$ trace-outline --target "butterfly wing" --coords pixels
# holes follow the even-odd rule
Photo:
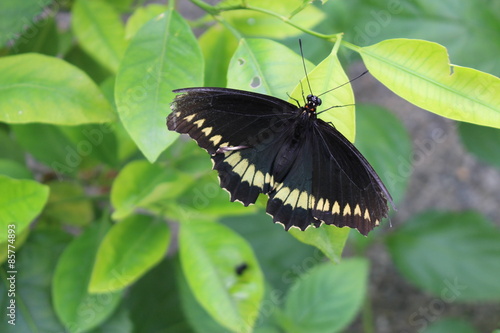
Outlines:
[[[388,213],[387,201],[393,202],[388,191],[372,167],[354,145],[332,126],[319,119],[315,123],[313,138],[313,149],[316,153],[313,160],[314,169],[312,191],[315,201],[311,206],[314,217],[328,224],[333,224],[340,227],[345,226],[356,228],[365,235],[377,225],[383,217],[387,217]]]
[[[382,218],[388,215],[387,199],[392,202],[392,198],[374,170],[361,154],[343,135],[330,125],[319,119],[312,123],[311,128],[299,131],[302,135],[298,142],[297,150],[288,172],[282,179],[276,178],[275,186],[269,194],[267,212],[273,216],[275,222],[280,222],[288,229],[293,226],[298,227],[303,230],[310,225],[318,226],[322,223],[331,224],[340,227],[347,226],[358,229],[364,236],[377,225]],[[283,147],[289,152],[294,150],[290,148],[291,142],[285,142]]]
[[[172,112],[167,119],[168,129],[187,134],[211,154],[214,165],[214,169],[218,171],[221,187],[225,188],[231,195],[231,201],[240,200],[245,206],[255,202],[259,193],[268,193],[272,187],[274,183],[271,173],[273,162],[276,158],[277,150],[286,136],[293,118],[297,115],[298,107],[280,99],[260,94],[237,90],[221,88],[188,88],[173,91],[183,93],[177,96],[172,104]]]

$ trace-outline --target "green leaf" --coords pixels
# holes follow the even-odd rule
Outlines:
[[[175,133],[167,131],[165,124],[165,118],[170,110],[169,105],[174,96],[173,89],[203,85],[203,58],[197,42],[189,26],[176,11],[167,11],[144,25],[136,34],[129,45],[116,78],[116,84],[115,97],[119,114],[124,126],[141,151],[151,162],[155,161],[159,154],[179,136]]]
[[[179,272],[177,275],[177,282],[182,308],[187,320],[195,333],[227,333],[234,332],[224,327],[216,321],[210,315],[198,302],[192,292],[184,276]]]
[[[282,317],[282,326],[285,331],[290,333],[301,332],[319,333],[326,332],[339,332],[344,328],[354,319],[361,307],[366,291],[368,272],[368,262],[362,258],[344,260],[338,265],[327,263],[316,266],[299,278],[291,288],[287,296]]]
[[[317,248],[298,242],[289,232],[285,232],[281,225],[273,223],[272,218],[265,213],[263,208],[258,211],[250,215],[224,217],[221,221],[227,226],[233,229],[245,238],[251,245],[255,252],[262,270],[265,274],[266,282],[270,284],[273,291],[283,293],[288,289],[295,278],[303,273],[312,266],[325,260],[324,256]],[[279,246],[268,246],[271,244],[279,244]]]
[[[318,8],[313,6],[308,6],[291,17],[289,17],[297,8],[302,6],[302,0],[277,1],[259,0],[253,0],[248,4],[255,8],[261,8],[267,11],[282,15],[283,19],[280,19],[265,13],[258,12],[251,10],[234,10],[222,12],[222,16],[241,33],[248,36],[255,36],[269,38],[283,39],[289,37],[296,37],[304,32],[284,22],[284,19],[303,28],[307,29],[311,29],[319,23],[326,17],[325,13]]]
[[[340,228],[330,225],[322,225],[318,228],[311,226],[304,231],[297,228],[290,228],[289,233],[301,242],[314,246],[322,251],[332,262],[336,264],[340,263],[342,252],[349,234],[350,228],[344,227],[345,228]]]
[[[232,56],[238,46],[238,42],[234,35],[223,26],[220,24],[215,24],[208,29],[200,36],[199,40],[200,46],[204,56],[205,62],[205,86],[210,87],[226,87],[228,67]]]
[[[106,320],[113,312],[118,305],[122,296],[120,292],[110,292],[98,294],[89,294],[88,289],[91,273],[99,244],[107,228],[106,222],[102,221],[100,225],[95,225],[89,228],[81,235],[69,244],[60,258],[54,273],[52,295],[55,310],[59,318],[69,332],[82,332],[94,328]]]
[[[198,179],[192,179],[191,185],[185,192],[178,196],[177,200],[169,204],[170,212],[170,216],[176,218],[178,221],[188,223],[197,219],[212,218],[214,219],[225,216],[247,214],[254,212],[257,208],[254,205],[246,207],[238,202],[230,202],[230,198],[226,190],[221,189],[215,172],[211,172]]]
[[[357,104],[357,114],[356,131],[358,134],[356,140],[356,146],[373,167],[390,192],[394,202],[397,203],[403,199],[413,170],[413,164],[416,160],[416,154],[412,156],[412,143],[408,132],[402,122],[394,115],[383,108],[377,106]],[[436,134],[435,138],[439,138]]]
[[[9,300],[8,291],[4,282],[0,283],[0,303],[3,318],[0,322],[0,329],[1,333],[38,332],[65,332],[54,311],[51,295],[53,273],[58,259],[65,247],[71,239],[69,235],[58,229],[52,229],[44,230],[36,229],[30,235],[26,243],[21,249],[16,248],[16,265],[17,269],[16,280],[16,306],[15,325],[9,324],[7,320],[12,319],[6,316],[6,312]],[[5,273],[1,268],[2,280]]]
[[[11,239],[9,239],[3,242],[0,242],[0,264],[4,263],[7,259],[9,254],[8,251],[13,249],[17,252],[19,251],[26,241],[28,237],[30,234],[30,228],[26,228],[21,232],[17,232],[15,233],[15,237]],[[9,245],[14,245],[14,248],[9,248]]]
[[[155,164],[142,160],[130,162],[120,172],[113,183],[111,191],[111,202],[115,209],[112,215],[113,219],[121,219],[132,214],[135,209],[140,207],[145,208],[156,202],[177,197],[181,193],[190,185],[193,180],[188,176],[178,172],[174,172]]]
[[[260,304],[264,293],[263,276],[258,263],[251,248],[244,239],[223,225],[217,223],[204,221],[181,224],[179,239],[180,255],[183,272],[193,293],[198,301],[210,315],[225,327],[238,332],[250,332],[257,318]],[[236,267],[246,263],[247,267],[240,276],[236,272]]]
[[[129,316],[133,322],[135,327],[140,327],[140,332],[184,333],[188,333],[192,332],[185,318],[180,304],[181,302],[180,298],[181,288],[178,284],[176,277],[180,269],[179,265],[175,264],[172,259],[164,259],[144,276],[130,287],[126,300],[129,311]],[[154,302],[150,301],[154,298]]]
[[[45,19],[40,20],[35,23],[35,26],[29,28],[20,36],[16,40],[16,44],[11,48],[14,53],[25,53],[30,52],[41,53],[47,55],[56,56],[58,52],[58,48],[59,36],[56,23],[54,17],[50,16]]]
[[[0,2],[0,48],[6,45],[7,41],[15,40],[24,30],[25,33],[30,32],[30,35],[35,35],[39,29],[37,17],[42,13],[45,7],[51,3],[51,0],[27,0],[23,1],[9,0],[4,0]]]
[[[100,63],[114,73],[116,73],[126,48],[124,27],[120,16],[111,5],[104,1],[100,0],[87,1],[85,0],[78,0],[73,4],[72,11],[72,28],[82,48],[96,59]]]
[[[447,333],[451,332],[456,333],[479,333],[473,326],[464,320],[458,319],[446,318],[448,319],[442,319],[429,325],[426,329],[421,332],[424,333]]]
[[[27,123],[38,122],[65,125],[75,125],[89,123],[98,123],[115,121],[116,117],[112,108],[98,88],[84,72],[60,59],[37,54],[24,54],[0,58],[0,104],[0,120],[9,123]]]
[[[333,108],[317,116],[326,122],[330,122],[349,140],[353,143],[355,136],[355,126],[354,95],[349,80],[340,63],[337,56],[337,45],[335,45],[329,55],[305,77],[303,77],[300,84],[296,85],[290,96],[298,100],[303,104],[303,89],[308,90],[307,78],[308,78],[311,86],[312,93],[319,95],[332,89],[336,89],[321,96],[322,104],[318,109],[318,112],[333,107]],[[291,98],[290,102],[296,104]]]
[[[228,87],[270,95],[287,100],[287,96],[304,76],[304,71],[301,57],[291,50],[283,45],[273,41],[265,39],[241,39],[238,47],[231,60],[228,71]],[[312,64],[306,60],[306,66],[308,70],[312,68]]]
[[[500,141],[500,129],[497,129],[489,127],[481,126],[465,123],[459,123],[458,129],[461,141],[467,149],[469,151],[482,161],[490,164],[500,169],[500,151],[498,148],[498,144]]]
[[[0,230],[4,230],[0,234],[0,243],[7,240],[7,235],[8,225],[14,224],[16,233],[20,234],[35,218],[42,210],[48,198],[49,192],[49,187],[32,180],[17,180],[6,176],[0,175],[0,187],[2,191],[0,198]]]
[[[426,212],[415,217],[408,221],[386,239],[390,253],[397,268],[407,279],[419,287],[441,298],[444,302],[463,301],[500,300],[500,286],[497,278],[500,274],[500,231],[482,216],[475,212],[470,211],[461,213],[439,212]]]
[[[8,159],[0,159],[0,174],[3,175],[8,176],[12,178],[19,179],[32,179],[33,175],[29,169],[23,165],[15,161]]]
[[[165,5],[157,4],[151,4],[144,7],[138,7],[130,17],[127,21],[125,29],[125,38],[128,40],[135,36],[137,32],[145,23],[164,12],[169,8]]]
[[[89,224],[94,218],[92,203],[89,198],[85,195],[84,189],[77,183],[58,181],[53,181],[48,184],[50,188],[50,195],[46,206],[42,214],[42,218],[50,223],[59,223],[77,226],[84,226]]]
[[[148,216],[140,215],[136,215],[128,218],[113,226],[103,240],[98,250],[90,282],[89,292],[94,293],[117,291],[123,289],[141,277],[144,273],[157,264],[164,256],[167,250],[170,236],[170,232],[165,222]]]
[[[355,48],[361,55],[366,66],[372,75],[394,92],[412,103],[422,108],[448,118],[493,127],[500,128],[500,97],[497,93],[500,89],[500,79],[492,75],[469,68],[454,65],[450,65],[446,49],[438,44],[421,40],[393,39],[384,41],[368,47]]]

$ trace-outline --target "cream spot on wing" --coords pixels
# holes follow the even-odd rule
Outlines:
[[[277,192],[275,196],[276,197],[280,199],[283,203],[286,201],[290,194],[290,189],[287,187],[283,187],[282,183],[281,185],[280,183],[281,187]]]
[[[201,119],[196,121],[195,120],[194,125],[196,125],[197,127],[201,127],[205,121],[205,119]]]
[[[301,192],[297,189],[294,189],[290,194],[287,200],[287,203],[293,206],[297,203],[300,193]]]
[[[241,159],[241,156],[239,152],[235,152],[231,154],[225,159],[225,162],[231,165],[232,166],[236,166],[234,165],[238,164]]]
[[[328,199],[325,199],[325,203],[324,206],[323,211],[325,211],[325,212],[330,210],[330,203]]]
[[[216,135],[212,137],[211,136],[210,141],[215,145],[216,145],[221,141],[222,137],[221,135]]]
[[[235,166],[234,166],[232,171],[243,177],[249,165],[248,160],[244,159],[241,159],[239,163]]]
[[[378,226],[380,223],[378,219],[375,221],[375,226]]]
[[[354,215],[358,215],[361,216],[361,212],[359,204],[357,204],[354,210]]]
[[[208,128],[205,128],[201,131],[207,136],[209,136],[213,129],[212,127],[206,127]]]
[[[253,185],[257,186],[262,188],[262,187],[265,182],[264,178],[265,179],[264,175],[261,171],[257,170],[256,169],[255,174],[253,181]]]
[[[351,209],[349,204],[347,203],[343,211],[343,216],[350,215],[351,215]]]
[[[317,205],[317,209],[319,210],[323,210],[324,203],[324,199],[322,198],[321,197],[318,201]]]
[[[175,111],[175,115],[174,113],[175,117],[178,117],[176,118],[180,117],[181,113],[182,112],[178,111],[176,113]]]
[[[195,114],[193,114],[188,116],[187,116],[183,119],[186,120],[187,122],[191,122],[192,120],[195,116]]]
[[[365,210],[364,219],[369,220],[370,220],[370,216],[369,211],[368,209]]]
[[[242,176],[242,181],[245,181],[249,183],[250,185],[253,184],[254,180],[255,172],[255,166],[252,164],[250,164]],[[246,161],[248,160],[243,160]]]
[[[310,195],[309,198],[309,208],[313,209],[315,207],[316,201],[315,197],[312,195]]]
[[[340,214],[340,207],[338,201],[335,201],[335,202],[332,208],[332,214]]]
[[[308,196],[307,192],[303,191],[304,192],[301,192],[298,199],[297,206],[298,206],[302,208],[307,209],[308,207]]]

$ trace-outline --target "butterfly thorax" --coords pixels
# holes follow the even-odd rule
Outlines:
[[[311,94],[307,96],[307,102],[302,108],[301,106],[302,111],[308,114],[310,118],[316,119],[316,111],[317,107],[321,105],[322,102],[320,98],[314,95]]]

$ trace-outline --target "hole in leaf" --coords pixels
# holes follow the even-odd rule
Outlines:
[[[260,77],[256,76],[252,79],[252,80],[250,84],[251,87],[254,88],[258,88],[261,84],[261,82]]]

